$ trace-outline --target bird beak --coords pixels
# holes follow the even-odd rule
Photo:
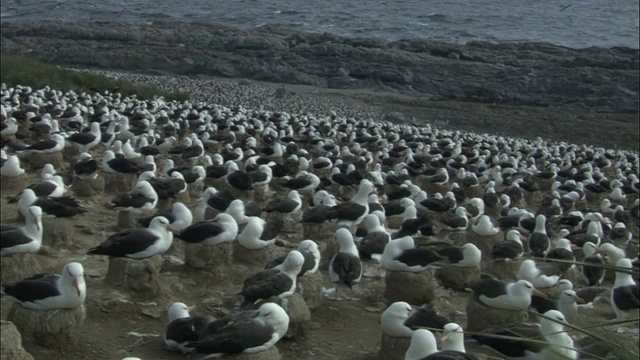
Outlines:
[[[335,243],[333,247],[334,253],[335,254],[337,254],[338,253],[340,248],[338,243]]]
[[[441,340],[442,343],[446,343],[448,340],[448,336],[446,335],[442,337]]]
[[[197,307],[195,306],[197,305],[194,305],[189,307],[186,309],[190,312],[195,311]]]
[[[81,295],[80,282],[78,277],[75,277],[74,280],[74,287],[76,288],[78,296],[79,298]]]
[[[39,232],[41,229],[40,220],[37,218],[36,217],[34,221],[37,231]]]
[[[168,230],[172,233],[178,235],[180,235],[181,231],[177,229],[170,225],[167,225],[167,230]]]
[[[548,295],[540,291],[535,288],[533,288],[533,290],[532,294],[533,294],[537,296],[541,297],[545,299],[548,298]]]
[[[575,299],[576,303],[581,304],[585,304],[586,302],[585,300],[577,296],[574,296],[574,301]]]
[[[571,245],[571,249],[573,250],[577,250],[580,249],[577,245],[572,243]]]

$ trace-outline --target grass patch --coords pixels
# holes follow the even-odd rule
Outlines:
[[[173,100],[184,101],[189,99],[189,94],[182,92],[168,92],[158,88],[150,86],[139,85],[123,80],[110,79],[102,75],[65,69],[58,66],[10,54],[2,53],[0,57],[0,81],[5,83],[9,86],[22,85],[38,89],[48,86],[54,89],[64,91],[73,90],[77,92],[118,92],[125,96],[137,95],[139,99],[151,99],[155,96],[162,96],[169,101]]]

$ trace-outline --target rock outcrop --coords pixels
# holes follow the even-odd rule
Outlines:
[[[208,23],[159,22],[138,24],[123,22],[65,22],[43,21],[35,23],[3,23],[2,52],[25,54],[46,61],[74,66],[189,75],[199,74],[226,77],[241,77],[280,83],[301,84],[343,89],[378,89],[417,95],[430,100],[456,100],[486,103],[568,108],[610,113],[637,113],[639,104],[639,50],[621,47],[573,49],[542,42],[504,43],[474,41],[461,45],[426,39],[404,39],[396,41],[362,38],[351,38],[325,33],[305,33],[273,27],[246,30]]]

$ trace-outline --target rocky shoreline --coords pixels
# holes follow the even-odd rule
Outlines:
[[[402,40],[391,42],[378,39],[348,38],[329,34],[305,33],[269,27],[244,30],[213,24],[172,22],[141,24],[105,22],[60,22],[45,21],[37,23],[2,23],[1,48],[3,52],[21,54],[50,62],[74,67],[124,71],[160,75],[183,75],[200,79],[211,77],[241,78],[296,86],[295,93],[313,93],[359,103],[372,108],[374,113],[402,113],[402,117],[447,124],[463,129],[527,137],[548,136],[553,139],[601,146],[637,149],[640,65],[638,50],[621,47],[573,49],[545,43],[505,43],[475,42],[459,45],[429,40]]]

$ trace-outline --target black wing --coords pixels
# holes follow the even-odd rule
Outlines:
[[[143,251],[159,239],[153,234],[143,229],[137,228],[139,229],[130,229],[112,235],[106,240],[96,247],[89,250],[86,254],[95,255],[106,255],[116,257],[126,257],[127,255]]]

